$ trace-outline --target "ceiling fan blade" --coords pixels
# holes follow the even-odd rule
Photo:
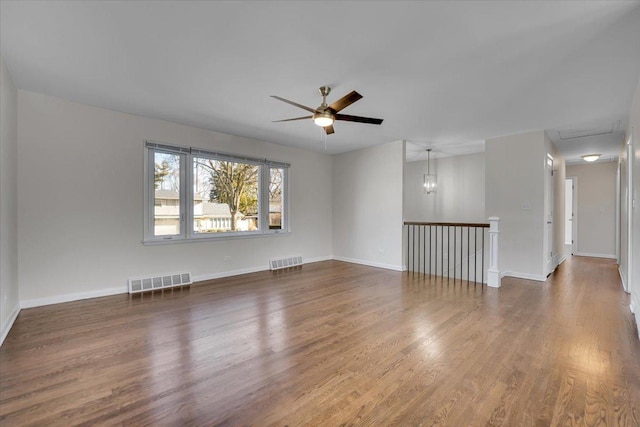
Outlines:
[[[380,125],[383,121],[383,119],[380,119],[364,117],[348,115],[340,114],[336,114],[335,116],[335,120],[349,121],[354,122],[373,124]]]
[[[293,101],[291,101],[281,97],[272,95],[271,97],[281,101],[298,107],[310,112],[315,112],[315,109],[299,104]]]
[[[335,133],[333,125],[329,125],[329,126],[324,127],[324,129],[327,135],[329,135]]]
[[[338,112],[355,102],[364,97],[355,91],[353,91],[346,95],[329,105],[329,107],[336,112]]]
[[[272,122],[281,122],[292,121],[308,119],[312,118],[312,116],[304,116],[302,117],[293,118],[289,119],[286,119],[274,121]]]

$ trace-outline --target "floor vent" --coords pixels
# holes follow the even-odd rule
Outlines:
[[[129,279],[129,292],[130,294],[150,291],[180,286],[190,285],[192,282],[190,273],[175,273],[177,274],[172,274],[140,278],[135,278]]]
[[[302,265],[303,263],[302,256],[293,256],[291,257],[287,257],[275,259],[270,259],[270,264],[271,270],[276,270],[293,267]]]

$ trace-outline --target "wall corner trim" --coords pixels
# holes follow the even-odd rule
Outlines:
[[[19,304],[16,304],[12,310],[11,314],[6,324],[2,326],[0,334],[0,346],[2,346],[16,319],[19,314],[21,309]]]
[[[629,292],[628,290],[626,276],[620,265],[618,265],[618,270],[621,281],[622,286],[624,291],[628,294]]]

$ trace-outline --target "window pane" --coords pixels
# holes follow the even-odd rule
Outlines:
[[[254,231],[259,229],[259,220],[258,209],[259,173],[260,167],[256,165],[194,157],[194,173],[193,228],[195,234],[210,233]]]
[[[154,174],[154,235],[159,236],[180,234],[180,155],[159,152],[155,151],[154,156],[155,169]]]
[[[274,229],[281,230],[283,227],[283,195],[284,173],[284,168],[270,168],[269,185],[269,229]]]

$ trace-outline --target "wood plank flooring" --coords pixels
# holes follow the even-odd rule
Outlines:
[[[334,261],[311,264],[289,271],[258,273],[212,281],[200,286],[133,297],[123,295],[22,310],[0,351],[0,424],[4,426],[134,425],[175,426],[185,425],[326,426],[352,425],[545,426],[640,426],[640,344],[614,262],[610,260],[576,257],[567,261],[544,283],[506,278],[499,290],[410,273],[402,273]]]

